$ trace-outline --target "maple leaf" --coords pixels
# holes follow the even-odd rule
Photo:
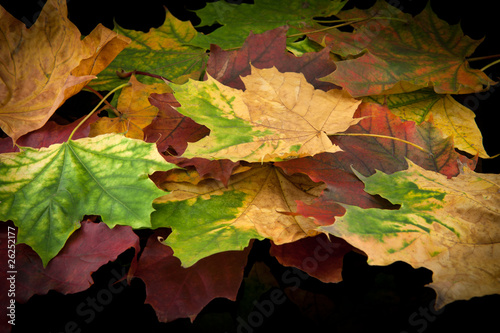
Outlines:
[[[344,205],[347,209],[345,216],[337,217],[335,223],[322,229],[344,239],[367,254],[369,263],[375,265],[387,265],[398,260],[404,261],[415,267],[425,267],[433,271],[433,281],[430,285],[437,293],[436,307],[440,308],[451,302],[500,292],[500,267],[498,259],[500,255],[500,228],[498,222],[500,218],[500,176],[492,174],[478,174],[465,167],[460,175],[449,179],[445,176],[422,168],[408,160],[409,169],[388,175],[379,171],[367,178],[356,172],[357,176],[365,183],[367,192],[380,195],[401,206],[399,210],[364,209],[354,206]]]
[[[83,40],[83,41],[88,48],[96,51],[91,56],[80,61],[79,65],[71,71],[71,75],[75,76],[92,75],[97,75],[107,68],[117,55],[131,43],[131,39],[127,37],[112,31],[100,24]],[[86,81],[77,85],[73,86],[66,95],[70,96],[74,95],[86,86]]]
[[[327,237],[324,233],[313,237],[307,237],[294,242],[281,245],[271,244],[270,254],[276,257],[281,265],[296,267],[324,282],[330,282],[334,283],[342,281],[342,268],[344,255],[353,250],[352,246],[340,238],[332,237]]]
[[[206,52],[207,48],[201,48],[193,45],[191,41],[198,33],[189,22],[182,22],[175,17],[167,11],[164,24],[157,29],[153,28],[147,33],[122,28],[115,23],[115,32],[128,37],[132,40],[129,46],[123,50],[105,70],[99,75],[99,79],[89,83],[93,88],[99,90],[110,90],[123,82],[117,75],[117,71],[134,72],[135,70],[157,75],[170,80],[174,80],[184,76],[195,78],[199,78],[205,65],[207,56]],[[139,80],[145,84],[157,83],[158,79],[146,76],[142,76]]]
[[[208,48],[210,44],[215,44],[224,49],[240,47],[251,31],[254,33],[261,33],[285,25],[299,25],[313,21],[313,17],[326,17],[337,14],[343,7],[347,1],[343,0],[328,1],[318,0],[312,0],[305,2],[302,0],[279,1],[272,0],[255,0],[253,4],[244,4],[236,5],[221,1],[209,3],[203,8],[195,11],[201,20],[200,26],[212,25],[219,22],[222,26],[207,35],[200,34],[193,39],[192,43]]]
[[[367,100],[373,101],[387,105],[392,112],[403,120],[407,120],[414,121],[419,124],[425,121],[430,121],[443,132],[444,136],[452,136],[455,143],[455,147],[470,154],[485,158],[489,157],[484,148],[482,141],[482,135],[474,120],[475,116],[474,112],[456,101],[452,96],[437,94],[429,89],[423,89],[421,90],[407,93],[382,96],[373,96],[367,97]]]
[[[159,110],[157,115],[151,124],[144,128],[145,141],[150,142],[156,142],[159,152],[166,152],[169,148],[174,150],[176,154],[182,154],[188,146],[188,142],[195,142],[206,136],[210,131],[205,126],[197,124],[191,119],[177,112],[174,108],[180,106],[172,93],[156,94],[154,93],[149,96],[149,102]]]
[[[51,260],[45,269],[40,258],[27,244],[18,244],[16,248],[16,268],[18,272],[16,283],[16,301],[23,303],[28,301],[31,296],[47,294],[50,289],[63,294],[76,293],[88,289],[94,282],[91,274],[103,265],[116,259],[119,255],[129,248],[134,247],[136,255],[139,251],[139,239],[129,226],[117,226],[111,229],[103,223],[96,223],[86,220],[81,223],[81,227],[71,235],[60,253]]]
[[[67,17],[66,1],[58,0],[50,0],[45,5],[38,19],[33,26],[27,29],[24,24],[13,17],[1,6],[0,15],[2,19],[0,25],[0,58],[4,68],[0,76],[0,126],[4,132],[12,138],[14,142],[22,135],[42,127],[59,106],[68,98],[75,94],[87,83],[128,43],[128,39],[119,36],[108,29],[99,26],[88,36],[82,40],[80,33],[75,25],[71,23]]]
[[[196,184],[171,182],[162,184],[163,188],[172,192],[154,201],[156,212],[151,215],[153,228],[170,227],[174,230],[165,243],[173,248],[176,257],[180,259],[184,267],[189,267],[201,259],[215,253],[226,251],[243,249],[251,239],[271,238],[278,245],[317,234],[316,227],[312,219],[294,215],[295,200],[310,202],[318,195],[322,188],[321,184],[311,182],[307,177],[299,176],[292,177],[286,176],[271,165],[255,165],[249,170],[230,177],[227,188],[222,182],[214,180],[205,180]]]
[[[438,129],[426,121],[418,125],[410,121],[403,122],[389,111],[386,107],[372,103],[362,103],[354,115],[363,118],[359,123],[350,128],[345,134],[376,135],[382,135],[404,140],[425,148],[432,154],[427,153],[407,143],[386,138],[363,136],[343,136],[332,138],[344,151],[333,154],[326,153],[304,158],[274,163],[288,174],[301,173],[307,174],[314,181],[327,183],[327,188],[317,200],[311,205],[298,204],[298,212],[306,216],[313,216],[322,224],[331,224],[339,216],[344,214],[344,209],[338,202],[365,208],[388,208],[392,206],[386,200],[370,195],[363,190],[364,186],[352,171],[351,166],[366,176],[372,175],[377,170],[391,173],[408,168],[406,160],[409,159],[427,169],[444,174],[449,177],[458,175],[460,165],[457,161],[475,167],[475,162],[457,154],[454,150],[453,141],[449,138],[444,139]]]
[[[165,83],[157,83],[148,85],[140,83],[133,75],[129,81],[131,85],[122,89],[118,98],[116,111],[120,114],[113,118],[103,117],[91,125],[89,136],[92,137],[103,134],[110,133],[124,133],[126,137],[142,140],[144,136],[143,128],[149,125],[153,121],[159,111],[155,106],[151,105],[148,99],[151,93],[164,93],[171,90]]]
[[[383,1],[378,1],[373,8],[366,10],[355,9],[339,13],[339,18],[344,19],[360,18],[367,19],[374,17],[390,17],[390,19],[374,19],[354,24],[356,31],[348,34],[330,28],[327,32],[313,32],[317,27],[304,29],[310,38],[328,45],[333,44],[332,52],[347,56],[355,54],[363,54],[357,58],[336,62],[337,70],[331,74],[321,79],[343,87],[354,97],[379,94],[383,92],[398,93],[405,92],[431,86],[438,93],[445,94],[472,93],[480,91],[494,83],[483,71],[470,68],[466,59],[482,41],[476,41],[464,36],[459,24],[450,25],[436,16],[428,3],[426,8],[415,17],[405,14]]]
[[[28,244],[41,256],[44,266],[58,253],[67,239],[78,227],[83,215],[101,215],[103,220],[111,228],[117,224],[128,225],[135,228],[151,226],[150,215],[153,210],[152,201],[163,194],[146,176],[154,170],[167,170],[175,166],[166,162],[159,154],[154,145],[116,135],[109,134],[91,138],[86,138],[54,145],[38,150],[26,147],[22,152],[0,154],[0,221],[12,220],[19,229],[18,242]]]
[[[240,50],[223,51],[218,45],[211,45],[210,52],[210,57],[207,64],[207,73],[218,81],[227,86],[244,90],[244,84],[240,77],[251,74],[251,66],[258,68],[268,68],[275,67],[281,72],[299,72],[303,74],[307,81],[317,89],[328,90],[337,87],[330,83],[317,80],[317,78],[326,76],[335,70],[336,66],[330,59],[329,53],[329,48],[324,48],[318,52],[311,52],[304,54],[299,58],[292,55],[286,49],[286,37],[287,27],[281,27],[255,35],[251,32]]]
[[[238,167],[240,163],[231,161],[226,159],[216,160],[209,160],[201,158],[194,158],[190,159],[169,155],[172,150],[175,155],[182,155],[187,147],[188,142],[196,142],[210,133],[207,127],[196,123],[191,119],[177,112],[174,108],[181,106],[170,92],[163,94],[151,94],[149,100],[151,104],[159,108],[159,112],[153,123],[147,126],[144,130],[146,142],[156,142],[159,151],[166,152],[164,158],[169,162],[183,168],[194,166],[201,177],[202,178],[213,178],[222,181],[226,186],[234,168]],[[165,173],[157,172],[152,179],[157,185],[164,179]]]
[[[174,257],[172,249],[158,241],[167,237],[169,229],[161,228],[156,230],[154,234],[149,237],[146,247],[142,253],[134,276],[143,280],[146,287],[146,303],[151,304],[155,311],[159,321],[164,322],[169,322],[179,318],[190,318],[192,322],[199,312],[213,299],[217,297],[223,297],[235,301],[242,279],[249,252],[251,247],[247,247],[242,251],[230,251],[221,253],[205,258],[188,268],[183,268],[178,258]]]
[[[246,87],[245,91],[227,87],[210,77],[205,82],[191,81],[183,85],[171,85],[180,104],[179,112],[210,128],[212,132],[209,136],[189,145],[183,157],[199,157],[211,159],[226,158],[234,161],[245,160],[250,162],[273,161],[288,158],[312,155],[322,152],[333,152],[338,150],[326,136],[343,131],[356,122],[352,116],[360,102],[352,98],[342,90],[334,89],[327,92],[314,89],[300,73],[281,73],[274,68],[268,69],[259,69],[252,67],[252,74],[242,78]]]

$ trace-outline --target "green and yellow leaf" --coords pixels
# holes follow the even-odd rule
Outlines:
[[[152,214],[152,228],[171,227],[172,233],[165,242],[174,250],[174,255],[180,259],[184,267],[191,266],[199,260],[212,254],[226,251],[241,250],[246,247],[251,239],[272,239],[275,244],[289,243],[302,238],[319,234],[312,219],[294,214],[296,207],[296,200],[310,202],[319,195],[323,188],[322,183],[314,183],[306,177],[301,176],[289,177],[273,166],[267,165],[254,165],[250,170],[233,175],[226,188],[222,182],[211,179],[198,182],[197,184],[180,182],[163,183],[162,187],[172,192],[154,201],[156,212]]]
[[[478,296],[500,293],[500,201],[500,175],[492,174],[478,174],[465,167],[460,175],[449,179],[445,176],[422,168],[408,160],[409,168],[389,175],[378,171],[370,177],[365,177],[357,172],[357,176],[365,183],[365,191],[373,195],[378,194],[396,204],[402,205],[398,210],[364,209],[355,206],[343,205],[347,211],[344,216],[337,217],[334,224],[321,229],[344,239],[367,254],[369,263],[375,265],[388,265],[399,260],[407,262],[415,268],[425,267],[433,271],[433,281],[429,286],[437,291],[436,307],[441,307],[456,300],[465,300]]]
[[[155,145],[117,135],[110,134],[91,138],[86,138],[54,145],[42,149],[25,148],[22,152],[0,154],[0,221],[12,220],[19,229],[17,242],[29,244],[40,256],[45,266],[61,249],[70,235],[78,228],[84,215],[100,215],[105,223],[111,228],[117,225],[128,225],[134,228],[151,227],[150,215],[153,211],[152,203],[154,199],[165,193],[156,187],[147,175],[156,170],[167,170],[176,166],[166,162],[156,149]]]
[[[114,31],[131,39],[132,41],[99,76],[91,85],[96,90],[110,90],[124,82],[115,74],[122,71],[127,72],[139,71],[157,75],[173,81],[182,77],[182,81],[189,77],[198,79],[207,61],[206,49],[195,46],[190,42],[198,33],[189,22],[183,22],[174,17],[171,13],[167,12],[164,24],[158,28],[153,28],[147,33],[139,31],[124,29],[116,24]],[[148,76],[141,76],[140,81],[145,84],[157,83],[162,81]]]
[[[280,73],[276,68],[260,69],[252,67],[252,74],[242,78],[246,88],[244,91],[228,87],[209,77],[207,81],[200,82],[191,80],[183,85],[171,85],[181,106],[177,111],[212,130],[209,136],[189,145],[183,157],[201,157],[209,159],[230,159],[234,161],[243,160],[251,162],[273,161],[296,157],[311,156],[318,153],[339,151],[340,149],[332,144],[328,136],[345,130],[350,126],[357,123],[360,119],[353,119],[353,115],[360,102],[352,98],[344,90],[334,89],[327,92],[317,90],[299,73]]]

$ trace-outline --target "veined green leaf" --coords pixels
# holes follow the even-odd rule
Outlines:
[[[167,12],[165,21],[163,25],[146,33],[139,31],[124,29],[116,24],[114,31],[122,35],[129,37],[132,41],[113,61],[107,68],[100,73],[97,80],[93,80],[90,84],[96,90],[109,90],[124,82],[115,73],[122,70],[128,72],[136,70],[162,76],[170,80],[175,80],[183,76],[199,78],[207,59],[206,49],[195,46],[190,42],[198,33],[189,22],[180,21],[171,14]],[[139,76],[139,82],[146,84],[159,83],[161,80],[145,76]]]
[[[200,27],[217,23],[224,25],[208,35],[199,34],[192,40],[192,44],[204,47],[209,49],[210,44],[215,44],[224,49],[237,47],[241,47],[251,30],[255,35],[281,26],[288,25],[292,26],[301,25],[307,22],[312,22],[314,17],[325,17],[337,14],[342,9],[346,2],[345,0],[326,1],[324,0],[289,0],[285,1],[273,0],[255,0],[253,4],[242,4],[238,5],[232,4],[222,1],[207,3],[207,6],[195,12],[201,19]]]
[[[176,166],[166,162],[157,151],[155,145],[113,134],[71,141],[40,149],[26,148],[20,153],[0,154],[0,221],[12,220],[19,229],[18,242],[30,245],[40,256],[45,266],[55,256],[64,245],[68,237],[78,228],[83,215],[100,215],[105,223],[111,228],[117,225],[128,225],[134,228],[151,227],[150,215],[153,211],[152,200],[166,193],[156,187],[148,177],[149,173],[158,170],[169,170]]]

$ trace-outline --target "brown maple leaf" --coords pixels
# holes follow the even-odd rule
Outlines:
[[[4,68],[0,74],[0,128],[15,141],[24,134],[42,127],[59,106],[67,99],[75,94],[114,58],[129,42],[128,38],[120,36],[103,26],[99,26],[82,40],[78,29],[67,17],[66,0],[49,0],[44,7],[38,19],[33,26],[27,29],[24,24],[16,19],[1,6],[0,11],[0,62]]]

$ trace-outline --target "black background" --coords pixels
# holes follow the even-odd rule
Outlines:
[[[329,314],[321,319],[312,320],[302,313],[297,306],[288,300],[283,304],[276,307],[272,315],[259,328],[254,328],[252,332],[267,332],[271,330],[314,332],[488,332],[498,331],[498,317],[500,313],[500,296],[496,295],[474,298],[468,301],[457,301],[446,306],[442,312],[436,315],[429,310],[435,295],[434,290],[423,285],[431,282],[432,273],[425,269],[414,269],[402,262],[383,267],[367,266],[365,257],[351,252],[344,259],[343,282],[336,284],[323,284],[311,277],[301,281],[300,288],[324,295],[335,305]],[[207,306],[192,324],[187,318],[168,323],[159,323],[151,306],[144,304],[145,296],[144,283],[138,279],[133,280],[131,285],[114,297],[111,303],[88,325],[75,311],[76,307],[88,297],[95,297],[98,291],[105,287],[112,276],[111,271],[129,262],[134,252],[130,250],[120,256],[118,260],[102,267],[93,276],[96,283],[87,291],[71,295],[62,295],[53,291],[43,296],[34,296],[27,304],[17,304],[15,332],[64,332],[67,321],[75,321],[82,332],[234,332],[238,323],[235,319],[237,303],[222,299],[216,299]],[[69,17],[79,28],[82,34],[87,35],[99,22],[113,30],[113,19],[124,28],[146,31],[163,23],[165,16],[164,5],[180,20],[191,20],[196,27],[200,20],[190,10],[202,8],[205,2],[192,0],[178,1],[143,0],[139,1],[69,0],[68,5]],[[438,16],[451,24],[460,24],[465,34],[475,39],[486,38],[471,57],[500,54],[500,38],[498,26],[498,10],[492,1],[481,0],[460,2],[449,0],[430,2]],[[490,156],[500,153],[498,121],[500,109],[500,85],[485,93],[454,97],[473,109],[476,114],[476,121],[483,134],[485,147]],[[43,1],[0,0],[0,4],[12,14],[26,23],[33,23],[42,7]],[[256,262],[265,262],[278,279],[290,269],[279,265],[275,259],[268,254],[269,242],[263,241],[254,244],[246,271]],[[58,113],[66,116],[69,122],[92,109],[96,99],[86,93],[82,93],[68,100]],[[425,7],[427,1],[415,0],[400,1],[399,8],[408,13],[417,14]],[[500,173],[499,159],[479,161],[482,172]],[[493,80],[500,81],[500,63],[485,71]],[[370,8],[374,1],[351,1],[345,7]],[[493,60],[470,63],[473,68],[480,68]],[[148,232],[139,235],[145,240]],[[260,300],[268,298],[265,293]]]

